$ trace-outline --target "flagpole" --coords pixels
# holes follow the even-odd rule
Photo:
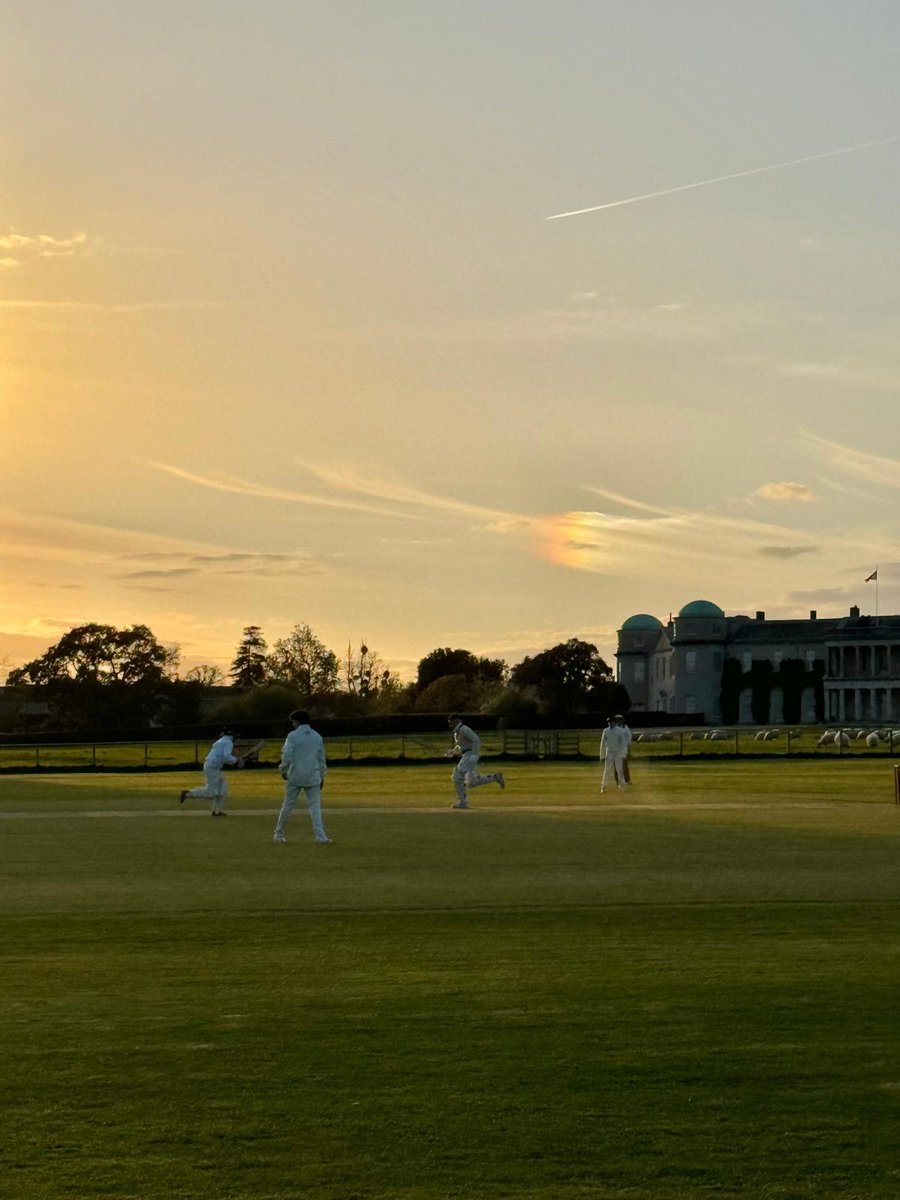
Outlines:
[[[866,577],[865,582],[875,581],[875,588],[875,623],[877,625],[879,608],[878,607],[878,567],[876,564],[876,567],[872,574]]]

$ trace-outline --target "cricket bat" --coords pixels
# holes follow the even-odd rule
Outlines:
[[[250,762],[257,762],[259,754],[265,745],[265,738],[257,742],[238,755],[242,765],[246,765]]]

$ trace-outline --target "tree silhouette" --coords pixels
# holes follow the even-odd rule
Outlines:
[[[264,684],[268,677],[267,653],[268,647],[260,627],[253,625],[244,628],[241,640],[239,644],[229,674],[234,687],[254,687]]]
[[[172,688],[179,655],[177,647],[164,647],[145,625],[137,625],[121,631],[112,626],[92,623],[73,628],[41,656],[10,673],[8,681],[12,685],[31,684],[46,701],[54,718],[69,727],[124,727],[145,723],[160,709],[166,695]]]

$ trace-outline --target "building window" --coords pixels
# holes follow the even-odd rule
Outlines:
[[[816,650],[811,648],[805,651],[805,661],[808,669],[815,665],[816,658]]]
[[[694,713],[697,711],[696,698],[692,695],[686,695],[685,700],[685,711],[688,713]]]
[[[742,652],[741,659],[742,672],[747,673],[751,671],[752,667],[752,651],[746,651]]]
[[[773,652],[773,663],[776,670],[780,668],[783,658],[783,651],[777,650]]]
[[[722,651],[713,651],[713,672],[721,672],[723,659]]]
[[[641,684],[645,683],[645,662],[641,660],[638,660],[633,663],[633,670],[632,674],[633,682]]]
[[[690,675],[696,673],[696,650],[686,649],[684,658],[685,664],[685,672]]]

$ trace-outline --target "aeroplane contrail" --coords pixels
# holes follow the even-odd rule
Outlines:
[[[598,205],[548,216],[546,220],[555,220],[618,207],[656,198],[756,174],[773,171],[809,162],[851,153],[869,148],[885,145],[900,140],[900,135],[895,135],[882,139],[801,157],[794,159],[686,184]]]

